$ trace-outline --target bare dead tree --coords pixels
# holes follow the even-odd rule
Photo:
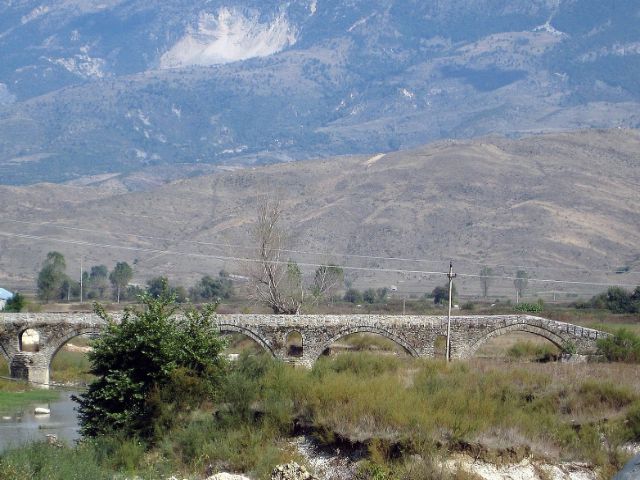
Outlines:
[[[316,305],[323,298],[327,297],[331,298],[342,286],[344,283],[344,271],[340,266],[326,262],[323,266],[317,267],[313,281],[312,292]]]
[[[253,266],[249,274],[252,292],[257,300],[267,305],[277,314],[298,314],[304,300],[304,289],[302,279],[302,274],[297,264],[286,257],[287,235],[281,224],[282,212],[282,206],[280,200],[266,197],[258,204],[256,223],[252,232],[254,241],[257,247],[256,257],[257,261]]]

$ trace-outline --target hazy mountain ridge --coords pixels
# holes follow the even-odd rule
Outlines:
[[[109,2],[59,0],[46,2],[18,1],[0,4],[0,83],[7,86],[0,90],[0,164],[3,168],[2,183],[28,183],[39,180],[60,181],[113,172],[130,172],[165,165],[159,180],[180,177],[181,164],[189,164],[189,175],[209,172],[212,165],[240,165],[407,148],[442,138],[467,138],[493,133],[514,135],[584,127],[640,126],[640,53],[637,23],[640,7],[630,0],[603,3],[593,0],[496,2],[468,0],[431,3],[388,0],[339,2],[335,0],[280,2],[237,1],[200,3],[186,0]]]
[[[40,185],[28,187],[0,187],[0,214],[5,218],[3,232],[44,236],[44,241],[0,235],[0,269],[21,282],[33,275],[47,251],[55,248],[65,253],[74,272],[82,254],[86,263],[113,263],[118,260],[135,261],[139,279],[163,273],[188,282],[224,267],[241,275],[246,266],[234,261],[217,260],[206,256],[243,257],[252,255],[250,233],[257,203],[264,193],[282,196],[285,207],[285,221],[292,235],[292,248],[326,255],[295,255],[298,260],[312,263],[333,261],[351,265],[431,270],[441,268],[453,257],[460,272],[477,273],[480,263],[531,266],[530,273],[539,277],[622,283],[640,283],[638,274],[607,275],[599,270],[611,272],[622,267],[639,271],[640,177],[640,132],[617,130],[535,136],[515,141],[491,138],[480,141],[441,142],[410,151],[273,165],[182,180],[145,192],[114,194],[99,188]],[[390,263],[382,260],[344,259],[340,253],[417,258],[437,263]],[[368,277],[366,272],[349,272],[359,283],[399,282],[394,275]],[[56,243],[53,238],[129,247],[133,250]],[[598,291],[598,287],[551,285],[562,291]],[[54,222],[49,225],[10,224],[10,217],[32,222]],[[163,250],[206,255],[198,258],[174,253],[160,254]],[[477,281],[460,279],[473,291],[478,289]],[[60,230],[54,226],[64,225],[85,230]],[[198,244],[193,242],[227,244],[231,246]],[[148,253],[134,248],[151,249]]]

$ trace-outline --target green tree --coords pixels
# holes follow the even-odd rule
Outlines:
[[[98,379],[90,385],[87,392],[73,399],[78,402],[78,413],[83,435],[94,436],[113,432],[130,436],[150,437],[153,433],[154,422],[159,416],[157,397],[164,389],[172,390],[176,378],[188,379],[192,384],[194,380],[206,387],[207,397],[212,398],[223,380],[227,363],[221,355],[225,343],[219,338],[214,321],[215,305],[208,305],[200,311],[188,309],[180,319],[174,318],[177,310],[174,298],[168,294],[167,283],[157,299],[146,293],[142,298],[143,309],[127,309],[120,323],[113,321],[101,306],[96,305],[96,313],[108,323],[106,330],[100,338],[96,340],[90,353],[91,371]]]
[[[131,280],[133,276],[133,270],[127,262],[118,262],[111,273],[109,275],[109,279],[116,293],[117,302],[120,303],[121,291],[125,289]]]
[[[150,279],[147,283],[147,291],[150,296],[154,298],[159,298],[164,292],[168,285],[168,278],[165,276],[160,276]]]
[[[381,303],[385,302],[387,298],[389,290],[385,287],[384,287],[376,289],[376,293],[377,297],[377,301]]]
[[[367,303],[372,304],[376,302],[376,291],[372,288],[368,288],[368,289],[364,291],[362,296],[363,300]]]
[[[18,313],[23,311],[26,307],[26,300],[24,296],[19,293],[15,293],[13,297],[7,301],[4,310],[6,312],[11,312]]]
[[[39,273],[37,281],[37,289],[39,298],[46,302],[55,299],[59,299],[63,294],[62,289],[66,276],[65,272],[66,268],[66,262],[63,255],[57,251],[53,251],[48,253],[42,268]]]
[[[192,299],[208,301],[215,301],[218,299],[225,299],[231,297],[233,288],[231,280],[226,272],[220,270],[219,278],[215,279],[208,275],[202,277],[200,281],[191,289],[191,297]]]
[[[523,295],[527,287],[529,278],[528,273],[524,270],[518,270],[516,274],[516,278],[514,280],[514,285],[516,292],[516,303],[519,303],[520,299]]]
[[[358,290],[354,288],[349,288],[345,293],[344,297],[344,301],[352,303],[361,303],[363,299],[362,293]]]
[[[147,282],[147,292],[154,298],[159,298],[164,294],[168,294],[173,297],[177,303],[184,303],[188,301],[188,291],[182,286],[170,285],[166,276],[159,276],[153,278]]]
[[[433,289],[431,293],[431,297],[433,298],[434,304],[438,305],[443,304],[448,304],[449,293],[449,289],[448,285],[444,286],[438,286]],[[455,284],[452,284],[452,302],[457,298],[457,290]]]
[[[487,266],[483,266],[480,271],[479,276],[482,295],[486,299],[488,296],[489,288],[492,282],[493,278],[492,278],[494,274],[493,269]]]
[[[105,298],[107,290],[109,286],[109,273],[108,268],[104,265],[95,265],[91,267],[87,281],[87,298],[97,298],[101,299]]]

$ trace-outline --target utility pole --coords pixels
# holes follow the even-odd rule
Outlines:
[[[451,319],[452,297],[452,283],[456,275],[453,271],[452,261],[451,260],[449,271],[447,275],[449,282],[449,294],[448,315],[447,326],[446,349],[446,358],[447,362],[450,362],[450,341]]]
[[[81,255],[80,266],[80,304],[84,303],[83,302],[83,258]]]

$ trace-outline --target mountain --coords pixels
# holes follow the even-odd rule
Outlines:
[[[351,156],[242,169],[177,181],[145,192],[118,193],[113,177],[91,187],[43,184],[24,187],[0,186],[0,284],[32,287],[46,252],[57,249],[66,256],[71,274],[78,271],[81,256],[86,265],[105,263],[111,268],[119,260],[135,264],[136,282],[143,283],[152,276],[168,274],[172,280],[191,283],[204,274],[215,275],[220,268],[242,276],[248,265],[233,258],[252,258],[254,252],[250,234],[258,205],[266,195],[283,199],[284,224],[291,237],[292,256],[312,275],[313,264],[334,262],[345,266],[375,268],[383,271],[347,270],[349,278],[360,288],[396,284],[402,292],[423,293],[444,281],[445,276],[417,273],[398,274],[384,269],[444,272],[451,258],[458,273],[477,274],[482,264],[495,265],[496,275],[513,276],[522,265],[532,277],[593,283],[589,285],[530,282],[530,292],[596,293],[613,283],[640,284],[640,195],[640,130],[614,130],[537,135],[517,140],[490,138],[472,141],[444,141],[411,150],[368,156]],[[476,278],[458,277],[459,291],[477,295],[480,286]],[[492,295],[513,294],[513,281],[507,278],[492,285]],[[414,261],[392,261],[380,257],[418,258]]]
[[[461,139],[497,134],[511,137],[586,128],[640,127],[640,31],[637,27],[640,5],[633,0],[449,0],[441,3],[412,0],[294,0],[289,2],[238,0],[197,2],[190,0],[11,0],[0,5],[0,183],[25,184],[41,181],[88,184],[107,175],[124,174],[122,185],[129,190],[140,190],[171,180],[228,168],[339,155],[390,152],[448,138]]]

